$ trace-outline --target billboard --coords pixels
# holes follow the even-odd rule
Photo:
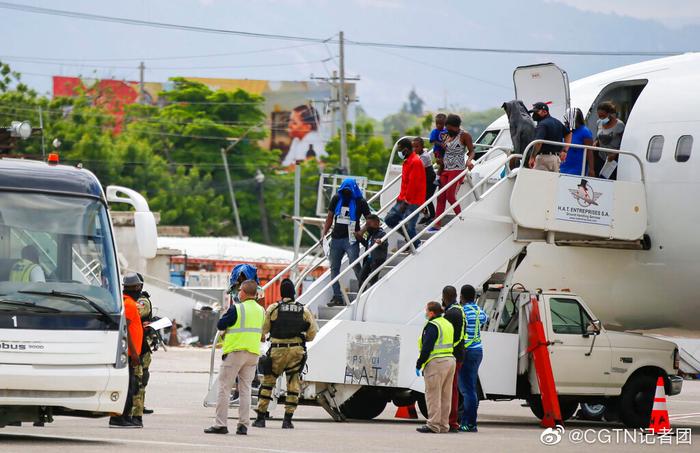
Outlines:
[[[265,97],[261,108],[266,116],[266,124],[270,134],[259,144],[264,148],[281,150],[281,162],[283,166],[292,165],[297,161],[309,158],[320,158],[326,155],[326,144],[340,128],[340,118],[336,84],[320,81],[278,81],[238,79],[186,77],[189,80],[199,82],[213,90],[234,91],[239,89]],[[116,130],[120,131],[125,105],[139,102],[139,83],[134,81],[53,76],[53,96],[73,96],[80,92],[84,92],[95,98],[95,103],[103,105],[116,116]],[[144,95],[148,104],[162,104],[159,93],[172,89],[172,82],[159,83],[148,82],[144,83]],[[346,83],[345,91],[351,107],[355,98],[355,84]],[[348,120],[352,122],[354,118],[354,109],[348,108]]]
[[[205,78],[189,77],[188,80],[200,82],[213,90],[234,91],[239,89],[263,96],[265,100],[262,108],[266,115],[270,133],[262,145],[269,149],[278,149],[282,151],[281,162],[283,166],[291,165],[297,161],[313,157],[318,158],[327,155],[325,145],[340,128],[340,118],[337,91],[336,86],[327,82],[305,81],[272,81],[262,80]],[[345,83],[346,95],[350,101],[349,106],[355,99],[355,84]],[[354,119],[354,110],[349,108],[349,122]]]

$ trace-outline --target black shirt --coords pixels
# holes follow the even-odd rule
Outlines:
[[[340,198],[336,193],[331,199],[329,206],[329,212],[334,215],[334,221],[331,236],[334,239],[344,239],[349,237],[348,232],[348,226],[350,222],[349,213],[349,201],[342,200],[342,206],[340,215],[336,215],[335,212],[337,204]],[[357,218],[355,224],[355,231],[359,231],[360,227],[360,217],[364,215],[365,219],[370,213],[369,205],[363,197],[356,200],[356,210]]]
[[[565,137],[570,132],[558,119],[548,116],[537,123],[535,139],[539,139],[559,142],[563,142]],[[538,154],[557,154],[562,150],[561,146],[546,144],[542,144]]]
[[[465,318],[462,306],[457,301],[445,309],[444,316],[453,326],[454,330],[454,337],[457,338],[461,330],[463,333],[466,326],[465,325]],[[453,354],[458,362],[463,361],[464,351],[464,341],[461,341],[454,347]]]
[[[388,242],[385,241],[372,251],[366,260],[371,261],[376,265],[383,263],[386,260],[388,252]],[[373,246],[375,240],[383,239],[386,235],[385,231],[380,227],[375,233],[371,234],[367,233],[367,238],[360,241],[366,250]]]

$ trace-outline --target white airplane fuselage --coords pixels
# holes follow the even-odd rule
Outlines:
[[[528,247],[527,256],[516,273],[514,281],[523,283],[529,288],[569,288],[582,296],[604,323],[619,325],[627,329],[647,329],[671,327],[700,330],[700,53],[660,59],[611,70],[570,83],[571,106],[580,108],[585,114],[593,107],[588,124],[595,124],[595,106],[617,87],[637,84],[644,87],[629,110],[621,149],[635,153],[642,160],[648,207],[648,234],[651,240],[651,249],[641,251],[559,246],[535,243]],[[628,155],[619,158],[618,180],[640,180],[639,164]],[[680,137],[689,135],[694,139],[689,160],[683,162],[677,161],[675,156]],[[648,146],[652,136],[662,136],[664,140],[660,159],[654,163],[647,158]],[[496,144],[510,141],[507,119],[502,116],[486,130],[502,129]]]

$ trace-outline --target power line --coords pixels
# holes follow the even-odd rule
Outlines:
[[[50,62],[63,62],[68,61],[88,63],[89,62],[131,61],[138,62],[142,61],[179,60],[186,60],[203,58],[224,57],[229,56],[253,54],[271,52],[318,45],[315,43],[309,43],[285,46],[250,50],[246,51],[204,54],[184,56],[169,56],[147,57],[135,58],[137,57],[119,58],[69,58],[47,57],[29,57],[33,59]],[[10,55],[0,57],[9,59],[30,58],[21,55]]]
[[[58,16],[104,22],[109,22],[137,26],[203,33],[230,35],[252,38],[282,40],[315,43],[339,43],[338,39],[332,38],[318,38],[290,35],[248,32],[237,30],[185,25],[109,16],[25,5],[4,2],[0,2],[0,8],[30,13]],[[377,42],[367,41],[345,40],[345,44],[363,47],[376,47],[400,49],[453,51],[464,52],[514,54],[535,54],[558,55],[593,56],[667,56],[682,54],[688,51],[596,51],[574,50],[524,49],[485,48],[475,47],[448,46]]]
[[[443,67],[439,66],[416,59],[377,48],[374,48],[373,50],[418,64],[425,67],[430,67],[460,76],[466,78],[496,87],[506,89],[510,89],[512,88],[484,79],[483,79],[448,68]]]
[[[215,69],[240,69],[251,68],[274,67],[297,66],[307,65],[319,63],[323,63],[325,60],[312,60],[308,61],[260,64],[244,65],[222,66],[149,66],[147,70],[192,70]],[[18,57],[0,56],[1,59],[23,63],[27,63],[43,65],[61,66],[84,67],[102,69],[134,69],[134,66],[126,66],[114,65],[114,66],[82,64],[83,63],[66,63],[55,61],[47,61],[36,59],[32,57]]]

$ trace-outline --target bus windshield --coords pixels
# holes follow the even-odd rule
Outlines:
[[[3,191],[0,195],[0,309],[38,309],[46,311],[83,313],[100,311],[115,314],[120,313],[121,305],[111,229],[106,208],[102,202],[93,198],[43,193]]]

